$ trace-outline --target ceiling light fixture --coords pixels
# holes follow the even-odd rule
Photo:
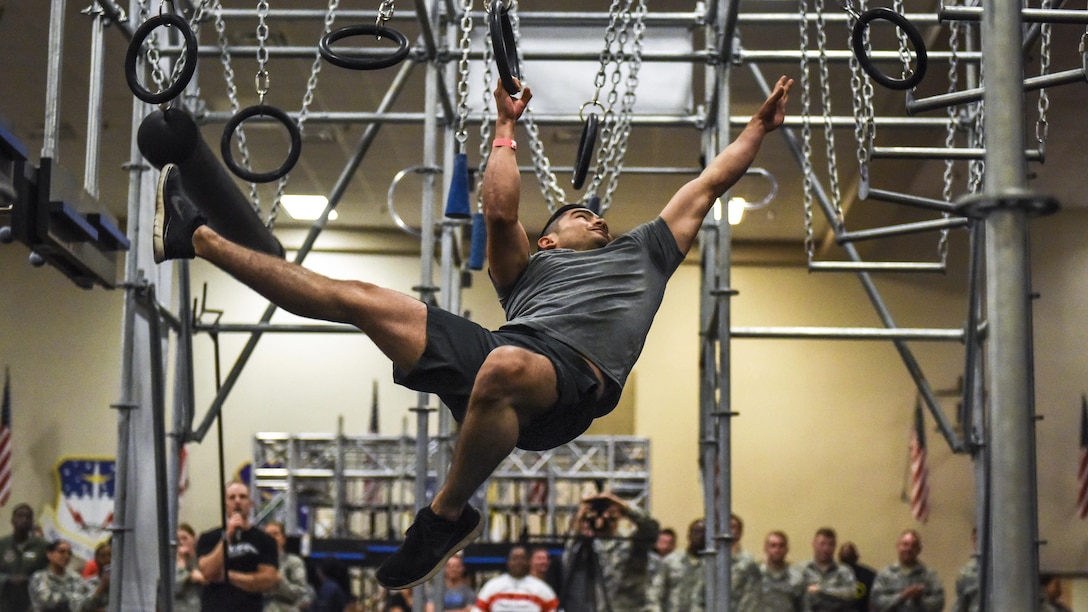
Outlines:
[[[311,195],[285,194],[282,198],[281,203],[291,217],[296,220],[315,220],[319,218],[326,207],[328,202],[327,197],[322,195]],[[329,221],[336,220],[338,216],[337,212],[334,208],[329,215]]]

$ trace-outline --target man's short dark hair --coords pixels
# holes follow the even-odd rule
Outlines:
[[[588,207],[581,204],[568,204],[561,207],[554,212],[545,224],[538,238],[542,238],[547,235],[552,227],[558,220],[561,217],[569,211],[577,209],[582,209],[594,212]]]
[[[822,536],[831,539],[837,539],[837,536],[835,530],[829,527],[820,527],[816,532],[816,536]]]

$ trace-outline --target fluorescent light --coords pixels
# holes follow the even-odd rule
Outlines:
[[[729,199],[728,212],[728,220],[730,225],[737,225],[741,223],[745,209],[747,205],[747,201],[741,197],[733,197]]]
[[[297,220],[315,220],[319,218],[327,205],[328,201],[326,196],[320,195],[309,195],[285,194],[282,198],[281,203],[291,217]],[[332,210],[329,216],[329,220],[336,220],[338,215],[336,210]]]

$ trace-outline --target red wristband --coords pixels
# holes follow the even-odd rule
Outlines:
[[[516,151],[517,149],[517,143],[515,140],[507,138],[495,138],[492,144],[493,147],[508,147]]]

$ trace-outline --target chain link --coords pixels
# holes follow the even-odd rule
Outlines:
[[[824,123],[826,154],[828,165],[829,180],[835,215],[836,226],[840,229],[844,226],[844,216],[842,208],[842,202],[834,134],[832,119],[829,67],[827,52],[826,25],[822,8],[823,0],[816,0],[816,14],[817,36],[821,85],[821,101]]]
[[[461,5],[462,14],[460,24],[460,34],[459,45],[461,53],[457,68],[459,77],[457,86],[458,104],[457,110],[458,114],[458,122],[455,137],[459,144],[459,152],[464,153],[468,136],[466,128],[466,124],[469,113],[468,99],[469,89],[469,56],[471,48],[472,23],[471,14],[473,0],[462,0]],[[484,87],[485,94],[491,89],[488,85]]]
[[[258,68],[255,78],[255,85],[260,104],[263,105],[265,97],[269,90],[270,82],[270,76],[266,67],[268,59],[268,51],[266,46],[269,30],[266,20],[269,12],[269,3],[265,0],[258,0],[257,7],[258,24],[256,30],[256,35],[258,46],[256,57]]]
[[[907,78],[911,73],[910,63],[911,57],[910,51],[908,45],[909,40],[906,33],[903,29],[897,27],[896,30],[899,43],[899,48],[898,52],[902,65],[902,78]],[[900,15],[905,15],[905,9],[903,0],[893,0],[893,10]]]
[[[310,74],[307,83],[297,121],[297,126],[301,135],[305,135],[305,126],[309,113],[309,108],[313,101],[323,63],[322,57],[319,52],[315,52],[315,56],[311,66]],[[290,175],[288,174],[281,178],[278,182],[272,205],[266,223],[267,228],[273,228],[281,209],[282,201]],[[339,5],[339,0],[330,0],[324,20],[323,34],[327,34],[332,31],[332,27],[335,21],[336,11]]]
[[[1048,127],[1047,114],[1049,107],[1049,98],[1046,87],[1039,90],[1038,105],[1038,118],[1036,124],[1036,136],[1040,150],[1044,151],[1048,136]],[[1049,73],[1051,56],[1051,24],[1043,22],[1040,26],[1041,39],[1040,58],[1040,75],[1045,75]],[[1046,10],[1051,9],[1051,0],[1042,0],[1041,9]]]
[[[961,22],[950,21],[949,43],[950,57],[947,75],[948,81],[947,92],[952,93],[958,89],[959,64],[959,37]],[[949,120],[946,127],[945,148],[950,149],[955,148],[955,138],[959,125],[959,113],[956,106],[949,106],[945,109]],[[952,203],[955,160],[945,159],[944,166],[942,195],[945,202]],[[947,265],[950,229],[946,227],[941,230],[938,245],[938,258],[942,265]],[[946,211],[942,216],[946,219],[950,218],[950,213]]]
[[[610,207],[621,175],[629,138],[634,105],[637,97],[638,75],[640,71],[645,28],[644,19],[647,12],[645,0],[637,0],[634,15],[628,13],[633,20],[632,29],[634,36],[632,47],[631,59],[627,64],[627,78],[619,115],[616,119],[616,125],[604,151],[605,165],[604,169],[608,179],[608,183],[604,195],[601,200],[601,209],[602,215]],[[587,190],[587,194],[593,194],[595,191]]]
[[[808,11],[807,0],[799,0],[800,70],[802,134],[803,203],[805,223],[805,249],[808,263],[812,264],[815,247],[812,210],[813,204],[813,192],[811,128],[810,117],[811,105],[809,76],[807,52],[809,40],[807,17]]]
[[[382,0],[381,4],[380,4],[376,21],[376,25],[380,27],[384,27],[385,23],[394,17],[395,8],[395,4],[394,0]]]
[[[970,140],[970,146],[981,149],[985,147],[985,134],[984,130],[985,116],[984,102],[981,100],[976,103]],[[968,186],[969,192],[973,194],[981,192],[985,170],[985,159],[978,159],[969,161],[969,169]],[[984,87],[985,78],[984,71],[984,62],[979,62],[979,87]]]
[[[223,67],[227,94],[232,114],[236,114],[241,108],[235,83],[235,74],[231,65],[232,60],[225,31],[225,22],[222,15],[222,4],[220,0],[215,1],[215,18],[214,25],[217,35],[217,40],[220,51],[220,60]],[[251,169],[250,159],[245,132],[241,124],[235,131],[242,168]],[[259,193],[255,183],[250,183],[250,199],[254,210],[260,213],[260,202]]]
[[[482,211],[483,179],[492,148],[491,141],[491,122],[490,113],[491,103],[492,73],[491,69],[494,59],[491,37],[484,35],[485,44],[482,61],[483,69],[483,79],[480,132],[479,156],[480,160],[476,176],[475,190],[477,211]]]

